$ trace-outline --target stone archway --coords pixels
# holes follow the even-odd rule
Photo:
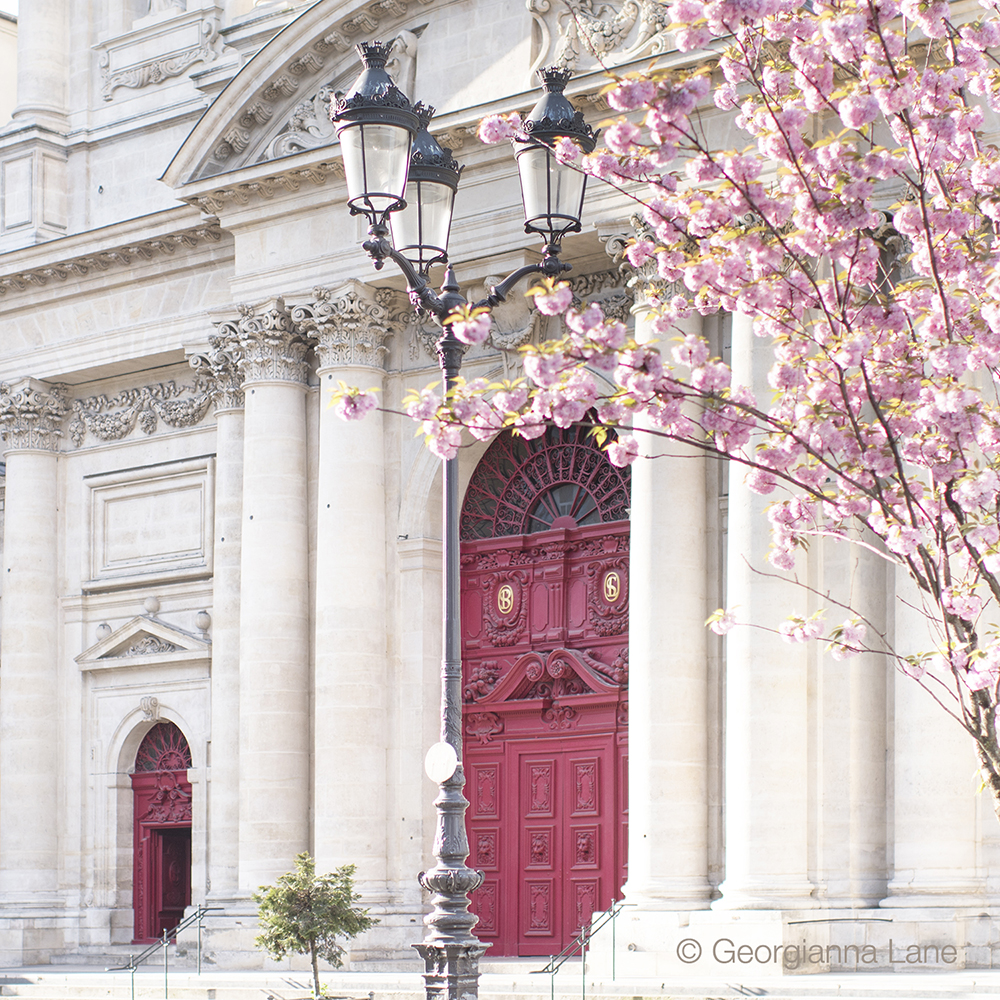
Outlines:
[[[472,908],[480,918],[476,933],[496,955],[548,955],[560,951],[594,912],[606,909],[619,895],[626,873],[629,473],[614,468],[581,428],[551,429],[535,442],[503,434],[490,446],[470,480],[462,515],[462,591],[464,731],[471,866],[485,871],[485,883],[473,896]]]
[[[161,722],[151,728],[139,746],[132,775],[134,831],[133,875],[134,941],[138,943],[152,942],[177,926],[191,900],[191,849],[192,791],[186,775],[192,758],[187,741],[178,727],[170,722]]]

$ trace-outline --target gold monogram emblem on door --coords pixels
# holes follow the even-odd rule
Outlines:
[[[499,612],[503,615],[507,615],[512,611],[514,604],[514,592],[512,587],[508,584],[504,584],[499,589],[497,593],[497,605]]]
[[[621,580],[617,572],[611,571],[605,575],[603,583],[603,589],[605,601],[610,604],[615,603],[619,598],[621,591]]]

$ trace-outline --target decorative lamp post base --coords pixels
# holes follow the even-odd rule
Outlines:
[[[480,943],[464,945],[438,945],[422,943],[413,945],[424,961],[425,997],[429,1000],[464,1000],[468,997],[478,997],[479,961],[489,947]]]

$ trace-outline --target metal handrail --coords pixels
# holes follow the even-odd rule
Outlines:
[[[612,927],[612,980],[615,976],[615,944],[614,939],[615,921],[622,908],[626,905],[623,901],[614,901],[607,910],[602,913],[587,926],[583,926],[571,942],[557,955],[551,957],[548,964],[541,970],[532,970],[534,974],[550,974],[550,999],[554,1000],[554,984],[555,976],[564,963],[579,951],[582,961],[582,977],[581,994],[582,1000],[586,999],[586,950],[588,944],[599,931],[610,922]]]
[[[183,920],[171,930],[164,930],[160,939],[150,945],[137,956],[130,955],[128,963],[120,966],[106,968],[106,972],[119,971],[131,971],[131,998],[135,999],[134,975],[138,968],[142,964],[159,949],[163,949],[164,965],[164,1000],[168,1000],[168,954],[167,947],[171,940],[175,939],[178,933],[197,923],[198,931],[197,972],[201,975],[202,943],[202,920],[207,913],[223,911],[224,907],[212,907],[201,905],[198,909]]]

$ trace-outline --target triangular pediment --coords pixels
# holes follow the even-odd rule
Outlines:
[[[212,645],[207,639],[201,638],[150,616],[137,616],[103,638],[75,658],[82,671],[168,662],[172,663],[208,659]]]
[[[330,95],[348,89],[361,68],[354,46],[357,42],[374,38],[389,42],[399,38],[397,65],[389,65],[401,86],[412,69],[407,40],[415,40],[427,21],[427,8],[435,0],[396,0],[390,5],[381,0],[320,0],[281,30],[242,67],[210,106],[177,153],[161,180],[175,189],[236,172],[241,169],[332,145],[336,141],[327,111]]]

